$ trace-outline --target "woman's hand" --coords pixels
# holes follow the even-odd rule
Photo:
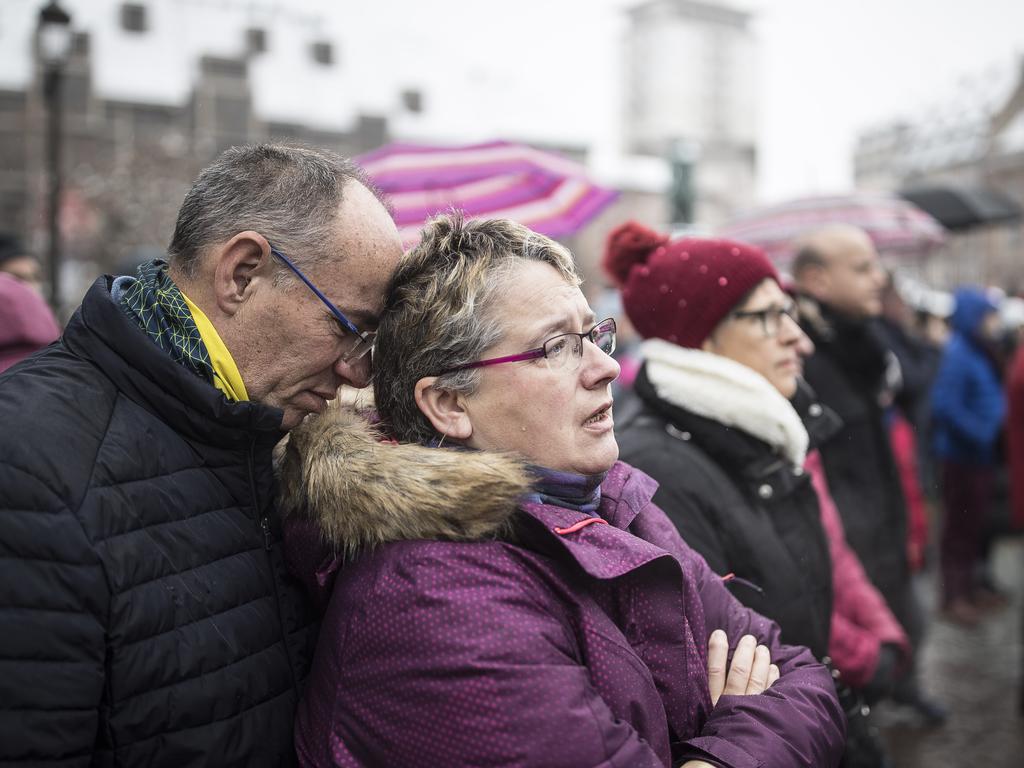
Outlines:
[[[735,695],[748,695],[761,693],[772,685],[780,676],[779,668],[771,662],[769,649],[763,645],[758,645],[753,635],[744,635],[739,641],[727,674],[726,669],[729,648],[727,635],[722,629],[716,629],[709,638],[708,667],[709,686],[713,707],[722,694]]]

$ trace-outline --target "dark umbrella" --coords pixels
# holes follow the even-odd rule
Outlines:
[[[1000,191],[989,187],[963,187],[950,185],[921,187],[901,191],[899,195],[930,214],[949,230],[964,230],[985,224],[1016,221],[1021,218],[1021,208],[1016,202]]]

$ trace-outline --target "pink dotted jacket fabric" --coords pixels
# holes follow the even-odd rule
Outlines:
[[[564,535],[556,533],[584,520],[586,514],[554,506],[527,503],[517,542],[399,541],[350,561],[324,560],[320,535],[309,523],[289,526],[289,562],[323,598],[326,608],[312,673],[296,722],[297,753],[303,766],[672,766],[694,757],[722,766],[836,766],[843,748],[845,723],[828,671],[804,648],[780,645],[778,626],[739,604],[651,501],[656,484],[644,474],[620,462],[602,485],[601,515],[610,525],[586,525]],[[782,676],[764,695],[723,696],[713,709],[708,691],[706,645],[711,628],[725,628],[733,647],[746,632],[768,645]]]

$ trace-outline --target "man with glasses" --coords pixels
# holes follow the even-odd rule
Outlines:
[[[882,339],[876,324],[881,312],[885,276],[871,238],[859,228],[837,224],[808,233],[798,242],[792,268],[798,291],[802,326],[817,350],[805,361],[805,378],[822,402],[838,414],[843,426],[820,450],[830,490],[842,518],[848,543],[861,560],[865,571],[907,633],[916,649],[923,636],[923,618],[911,581],[906,548],[907,509],[887,429],[886,409],[891,405],[899,376],[898,364]],[[944,710],[921,694],[911,673],[897,690],[898,697],[918,710],[925,719],[936,724],[945,718]]]
[[[181,207],[167,259],[143,265],[136,276],[98,279],[57,343],[0,376],[0,515],[3,519],[0,660],[0,760],[6,764],[236,765],[273,766],[293,763],[292,722],[315,639],[315,625],[284,565],[271,462],[272,447],[308,414],[322,411],[341,385],[364,387],[369,380],[369,354],[386,284],[402,252],[399,237],[387,211],[355,166],[329,152],[277,145],[231,148],[200,174]]]

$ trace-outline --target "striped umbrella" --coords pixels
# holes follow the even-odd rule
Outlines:
[[[477,145],[445,147],[403,143],[391,144],[354,159],[391,200],[397,227],[406,246],[416,242],[423,223],[434,214],[455,209],[472,218],[510,218],[550,237],[562,237],[575,233],[617,197],[618,192],[598,186],[587,178],[581,166],[561,156],[519,144],[498,141]]]
[[[793,241],[808,231],[828,224],[841,223],[854,225],[866,231],[882,255],[922,256],[945,240],[945,231],[938,221],[906,200],[890,195],[871,193],[854,193],[850,195],[809,197],[751,211],[735,219],[718,230],[721,236],[758,245],[778,264],[787,264],[794,256]]]

